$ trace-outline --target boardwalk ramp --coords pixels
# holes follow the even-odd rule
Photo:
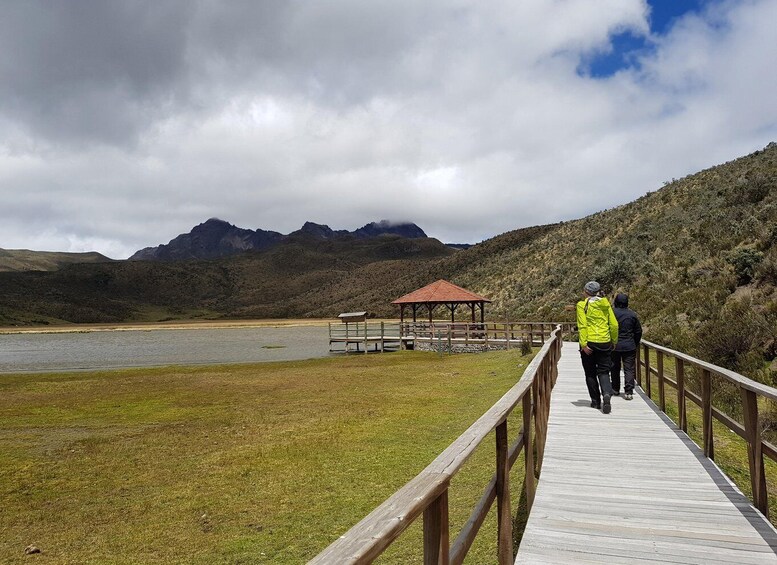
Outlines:
[[[611,415],[591,409],[576,343],[563,343],[558,380],[552,394],[548,431],[541,476],[535,499],[515,563],[562,563],[575,564],[598,563],[721,563],[758,564],[777,563],[777,532],[750,502],[675,424],[659,411],[639,391],[631,402],[615,396]]]

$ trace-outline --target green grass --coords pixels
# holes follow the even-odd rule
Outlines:
[[[300,563],[314,556],[422,469],[516,382],[530,358],[515,351],[451,356],[410,352],[294,362],[193,368],[185,367],[39,375],[5,375],[0,378],[0,563],[29,563],[23,548],[34,543],[44,551],[33,559],[40,563]],[[456,534],[494,470],[493,438],[489,438],[451,485],[452,537]],[[390,549],[381,562],[417,561],[422,551],[418,524]],[[472,563],[493,563],[495,520],[492,514],[472,553]],[[519,425],[518,413],[510,421],[511,441]],[[514,478],[513,493],[517,505],[521,480]]]

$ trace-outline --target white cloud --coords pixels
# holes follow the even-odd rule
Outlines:
[[[771,22],[777,21],[777,0],[710,2],[705,12],[680,18],[666,36],[649,36],[647,4],[643,0],[487,2],[351,2],[254,3],[170,2],[161,13],[155,3],[105,4],[87,24],[77,17],[41,18],[36,2],[9,12],[0,36],[0,154],[0,247],[72,250],[93,248],[114,257],[125,257],[141,247],[163,243],[214,215],[243,227],[292,231],[308,220],[350,229],[381,218],[414,220],[431,235],[447,241],[472,242],[518,227],[574,218],[633,199],[663,182],[758,149],[777,138],[777,77],[770,66],[777,56]],[[654,49],[640,54],[639,66],[602,80],[578,75],[579,62],[610,48],[610,37],[626,30],[647,37]],[[181,32],[167,34],[159,18]]]

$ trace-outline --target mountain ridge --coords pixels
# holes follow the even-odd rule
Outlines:
[[[323,240],[352,238],[365,239],[389,235],[396,235],[410,239],[429,237],[415,223],[382,221],[369,223],[351,232],[344,230],[333,230],[327,225],[307,221],[300,229],[285,235],[278,232],[260,229],[252,230],[238,227],[218,218],[211,218],[194,227],[190,232],[176,236],[169,243],[141,249],[129,257],[129,261],[167,261],[220,258],[248,251],[262,251],[286,241],[301,237],[310,237]]]

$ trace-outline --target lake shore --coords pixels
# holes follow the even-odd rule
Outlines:
[[[330,322],[338,320],[326,319],[314,319],[267,319],[245,320],[182,320],[159,322],[134,322],[110,324],[78,324],[25,327],[13,326],[0,326],[0,334],[37,333],[78,333],[112,331],[138,331],[161,330],[202,329],[218,329],[264,327],[298,327],[325,326]]]

